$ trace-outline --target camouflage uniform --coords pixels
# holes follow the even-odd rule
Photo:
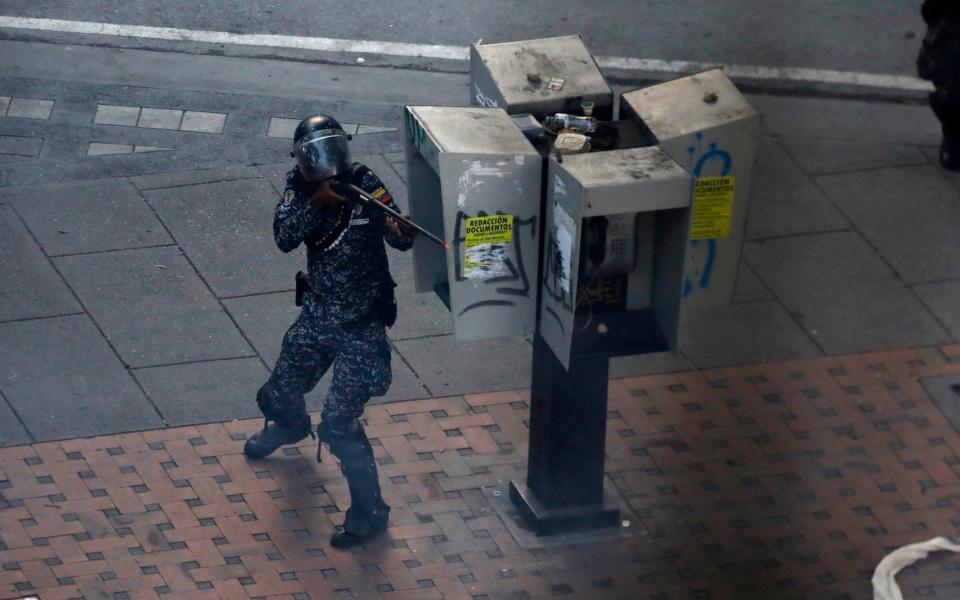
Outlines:
[[[394,283],[390,275],[383,239],[398,250],[408,250],[413,244],[413,235],[396,236],[387,226],[384,212],[361,204],[351,203],[332,209],[314,209],[305,194],[299,172],[296,168],[287,174],[286,189],[275,210],[274,235],[277,246],[286,253],[304,243],[307,248],[307,279],[310,289],[305,295],[301,314],[285,335],[280,355],[272,374],[257,394],[257,402],[265,416],[283,426],[303,418],[306,410],[304,395],[313,389],[326,371],[333,365],[333,380],[322,410],[322,420],[360,417],[369,398],[385,394],[391,382],[390,348],[378,306],[392,303]],[[364,165],[353,164],[352,182],[377,200],[396,210],[396,204],[380,179]]]

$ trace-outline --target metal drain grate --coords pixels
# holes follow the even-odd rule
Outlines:
[[[957,432],[960,432],[960,374],[921,378],[921,383],[940,410]]]

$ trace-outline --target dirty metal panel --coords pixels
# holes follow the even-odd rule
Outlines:
[[[450,306],[454,319],[454,333],[457,341],[463,341],[532,334],[535,326],[541,159],[530,148],[526,154],[475,154],[445,153],[441,155],[441,163],[445,236],[451,247],[446,253]],[[489,238],[483,240],[486,225]]]
[[[455,339],[462,341],[531,334],[535,326],[540,192],[542,159],[503,109],[455,107],[418,107],[406,107],[406,150],[411,216],[419,223],[440,234],[450,247],[446,250],[420,239],[413,248],[416,291],[422,292],[436,291],[452,311]]]
[[[661,142],[667,140],[714,128],[738,120],[754,118],[759,115],[747,102],[729,78],[719,68],[625,93],[622,97],[622,107],[630,109]]]
[[[575,178],[559,163],[551,158],[546,183],[547,198],[544,219],[544,245],[540,325],[540,333],[561,363],[568,368],[573,341],[580,260],[580,243],[582,235],[583,210],[585,206],[584,191]]]
[[[583,216],[604,215],[650,211],[689,206],[690,175],[658,147],[646,147],[582,154],[565,157],[563,166],[579,183],[586,191],[587,205]]]
[[[407,156],[418,156],[432,168],[435,173],[439,175],[439,154],[441,149],[439,144],[430,134],[424,123],[424,117],[420,113],[428,113],[427,107],[420,107],[406,106],[403,111],[404,121],[404,139],[406,140]]]
[[[413,106],[407,108],[407,112],[415,117],[416,121],[426,132],[426,136],[436,148],[437,153],[514,155],[532,152],[533,148],[504,110],[475,107],[439,107]]]
[[[573,110],[579,107],[579,100],[593,101],[598,112],[609,112],[613,104],[612,90],[583,41],[578,35],[512,42],[471,46],[471,102],[478,105],[499,106],[511,114],[529,112],[539,115]],[[532,82],[528,75],[536,78]]]
[[[704,233],[698,227],[698,214],[696,183],[692,191],[694,218],[687,255],[688,263],[684,280],[684,311],[705,310],[728,306],[732,299],[744,236],[761,118],[721,70],[716,69],[623,94],[620,114],[633,120],[653,136],[660,148],[696,178],[727,178],[732,189],[722,232],[714,234]]]

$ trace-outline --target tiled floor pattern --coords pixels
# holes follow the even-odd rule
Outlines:
[[[17,118],[41,120],[48,120],[54,105],[54,101],[41,99],[0,96],[0,117]],[[19,157],[35,157],[39,156],[44,140],[36,137],[13,135],[0,135],[0,155]]]
[[[527,550],[518,547],[479,489],[516,476],[525,463],[529,392],[503,392],[369,406],[365,414],[388,502],[394,507],[390,532],[356,551],[336,551],[326,541],[348,505],[347,489],[332,457],[317,465],[309,441],[260,463],[247,462],[240,452],[242,440],[262,424],[258,419],[0,449],[0,597],[62,598],[439,598],[468,600],[502,598],[805,598],[870,598],[869,576],[882,555],[904,544],[960,532],[960,437],[924,392],[918,377],[960,373],[960,345],[614,380],[610,381],[607,472],[640,519],[638,536],[610,542]],[[900,582],[908,598],[960,598],[960,557],[939,554],[902,573]]]
[[[227,114],[113,105],[98,105],[95,120],[96,124],[162,129],[218,134],[222,134]],[[92,142],[88,146],[87,157],[167,151],[172,151],[172,148]],[[0,136],[0,153],[34,156],[38,155],[42,139],[5,139],[12,136]],[[271,117],[267,133],[268,137],[290,139],[301,120]],[[394,132],[396,128],[359,124],[343,123],[344,130],[351,135]],[[17,152],[4,150],[7,146],[18,149]],[[36,146],[35,154],[25,154]]]
[[[174,149],[161,147],[134,145],[115,144],[92,142],[88,147],[87,156],[96,156],[154,152],[171,151]]]
[[[42,120],[48,120],[52,111],[54,104],[53,100],[0,96],[0,116],[4,116],[10,118],[20,118]]]
[[[226,113],[120,105],[98,104],[94,117],[94,124],[180,131],[197,133],[222,134],[228,117]],[[0,96],[0,117],[4,117],[49,120],[55,103],[53,100]],[[18,157],[39,157],[44,139],[24,136],[0,135],[0,154]],[[132,145],[97,142],[89,142],[86,155],[92,157],[125,154],[133,154],[174,150],[169,148],[141,145]],[[300,119],[271,117],[267,129],[267,138],[291,138]],[[395,132],[397,128],[366,124],[342,123],[345,131],[351,135],[360,135]]]
[[[95,124],[125,126],[158,129],[164,129],[217,134],[222,133],[227,118],[226,114],[209,112],[116,105],[98,105],[94,120]]]
[[[0,155],[5,155],[27,157],[38,157],[43,144],[44,139],[27,136],[0,135]]]

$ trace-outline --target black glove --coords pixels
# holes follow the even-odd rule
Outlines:
[[[331,189],[340,195],[348,199],[353,203],[363,203],[364,201],[360,195],[354,187],[348,183],[342,182],[334,178],[331,182]]]

